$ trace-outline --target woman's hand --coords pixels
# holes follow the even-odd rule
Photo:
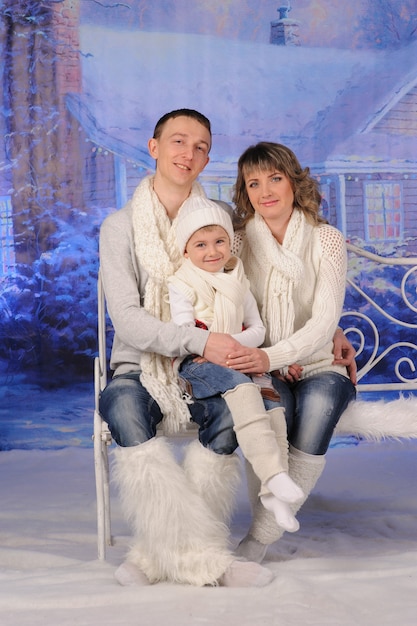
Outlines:
[[[341,328],[337,328],[333,337],[333,343],[334,345],[333,350],[334,358],[333,365],[342,365],[346,366],[352,384],[357,385],[357,367],[355,359],[356,352],[354,348],[343,332]]]
[[[238,350],[232,351],[228,354],[225,365],[230,368],[248,374],[262,374],[269,371],[270,365],[268,356],[262,349],[256,348],[242,347]]]

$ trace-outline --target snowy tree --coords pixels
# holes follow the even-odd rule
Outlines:
[[[416,0],[367,0],[367,6],[360,21],[361,30],[358,36],[358,45],[369,46],[380,48],[398,48],[408,44],[417,39],[417,23]]]

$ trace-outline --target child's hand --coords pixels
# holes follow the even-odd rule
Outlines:
[[[201,356],[198,356],[193,359],[194,364],[195,363],[200,364],[207,362],[207,359]]]
[[[303,367],[296,363],[289,365],[287,374],[285,377],[286,381],[292,383],[296,382],[300,380],[302,371],[303,371]]]
[[[291,383],[297,382],[301,378],[301,374],[303,370],[303,367],[296,363],[289,365],[287,374],[284,377],[279,370],[271,372],[273,376],[281,380]]]
[[[287,382],[288,383],[296,383],[301,377],[301,373],[303,369],[302,365],[298,365],[298,363],[293,363],[288,366],[288,372],[284,375],[278,370],[271,372],[272,376],[279,379]]]

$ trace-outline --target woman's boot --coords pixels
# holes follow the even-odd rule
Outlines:
[[[248,533],[240,543],[235,551],[235,555],[260,563],[265,556],[268,546],[276,541],[281,537],[285,530],[277,524],[274,516],[263,507],[259,499],[253,508],[253,518],[251,527]],[[315,486],[325,467],[325,455],[311,455],[290,447],[289,456],[289,474],[302,490],[305,495],[300,502],[290,505],[293,515],[297,513]],[[252,504],[253,502],[253,489],[252,491]]]

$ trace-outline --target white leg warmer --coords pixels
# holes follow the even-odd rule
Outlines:
[[[282,536],[284,529],[278,526],[274,516],[268,511],[267,511],[259,501],[255,508],[252,524],[248,534],[239,545],[235,553],[239,556],[260,562],[264,556],[268,545],[275,542]],[[289,458],[289,474],[302,490],[305,494],[303,499],[299,502],[295,504],[291,504],[290,507],[294,515],[297,513],[313,489],[322,473],[325,465],[325,459],[324,455],[318,456],[308,454],[290,447]]]
[[[162,437],[153,439],[141,445],[127,448],[116,448],[115,453],[115,478],[119,487],[121,503],[126,516],[133,528],[135,536],[134,543],[127,560],[135,565],[144,573],[151,583],[164,580],[174,582],[187,583],[199,586],[216,584],[232,563],[234,558],[229,552],[227,527],[217,521],[205,502],[190,484],[183,470],[178,464],[166,440]]]
[[[234,507],[237,492],[241,479],[241,463],[238,454],[224,455],[218,454],[204,447],[199,441],[195,440],[188,445],[184,456],[183,467],[188,480],[205,501],[218,521],[229,524]]]
[[[238,441],[244,456],[251,464],[256,474],[261,481],[261,496],[271,493],[285,501],[291,501],[298,500],[302,495],[297,487],[286,474],[288,470],[288,449],[284,411],[282,408],[277,408],[272,411],[266,412],[258,387],[254,383],[241,384],[224,394],[224,398],[231,412]],[[281,473],[285,473],[278,482],[272,483],[267,482]],[[273,428],[271,423],[272,415],[275,423]]]
[[[271,427],[275,434],[276,443],[279,450],[285,471],[272,477],[266,484],[266,489],[270,492],[277,498],[284,502],[293,503],[299,502],[304,497],[304,493],[288,474],[288,450],[287,427],[285,419],[285,413],[282,408],[278,407],[267,411]],[[297,530],[293,528],[292,531]],[[261,495],[265,495],[263,492]]]
[[[267,411],[270,425],[275,434],[276,441],[282,455],[287,472],[288,470],[288,444],[285,417],[281,408],[278,408]],[[261,491],[261,484],[259,479],[256,475],[249,461],[245,457],[245,470],[249,500],[251,506],[252,514],[253,515],[259,500],[259,495]]]

